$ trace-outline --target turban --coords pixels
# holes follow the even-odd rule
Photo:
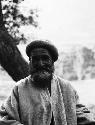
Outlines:
[[[50,54],[54,62],[58,59],[58,51],[56,47],[51,43],[48,41],[40,40],[37,40],[33,41],[29,44],[26,46],[26,53],[29,58],[31,53],[34,49],[39,48],[43,48],[47,50],[48,50],[48,51]]]

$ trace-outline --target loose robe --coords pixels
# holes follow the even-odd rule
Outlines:
[[[76,92],[71,85],[66,81],[54,75],[52,80],[51,83],[51,97],[47,88],[46,90],[36,88],[33,84],[31,77],[29,76],[24,79],[19,81],[17,85],[13,88],[12,92],[5,102],[1,107],[0,112],[0,125],[17,125],[21,124],[26,125],[50,125],[52,113],[53,113],[55,124],[56,125],[87,125],[85,124],[94,125],[95,123],[93,116],[88,109],[84,106],[78,103],[78,96]]]

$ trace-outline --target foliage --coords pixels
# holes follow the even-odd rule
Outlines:
[[[23,26],[31,25],[35,27],[37,27],[38,26],[37,19],[38,16],[37,11],[38,13],[37,9],[31,9],[28,15],[29,16],[25,16],[22,12],[21,14],[19,6],[23,1],[24,0],[2,0],[2,5],[3,21],[4,23],[6,28],[10,35],[12,35],[13,38],[16,39],[17,44],[21,41],[23,41],[25,44],[26,40],[24,33],[21,33],[20,29],[22,25]]]
[[[95,51],[94,49],[90,49],[87,47],[79,47],[79,49],[78,49],[74,47],[69,53],[60,53],[59,56],[60,54],[59,60],[58,60],[56,65],[56,69],[55,73],[59,75],[64,78],[72,81],[73,80],[79,80],[90,79],[95,78]],[[61,60],[60,58],[61,56]]]

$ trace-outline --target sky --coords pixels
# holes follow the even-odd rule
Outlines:
[[[44,39],[48,39],[50,40],[60,49],[65,48],[63,49],[70,47],[70,46],[79,44],[84,45],[91,46],[91,47],[95,45],[95,0],[24,0],[26,1],[23,5],[25,9],[26,6],[26,9],[28,5],[28,9],[31,8],[38,8],[39,12],[39,20],[38,18],[39,24],[39,29],[36,30],[35,33],[36,38]],[[27,12],[24,8],[24,14],[26,12]]]

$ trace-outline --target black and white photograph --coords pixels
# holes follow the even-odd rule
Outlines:
[[[0,0],[0,125],[95,125],[95,0]]]

